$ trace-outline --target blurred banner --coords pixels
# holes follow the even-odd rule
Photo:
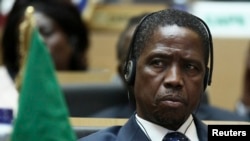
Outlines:
[[[208,25],[211,30],[213,37],[226,38],[250,38],[250,15],[249,17],[250,11],[250,2],[241,2],[233,1],[235,2],[229,1],[231,2],[205,1],[198,1],[194,3],[193,4],[191,12],[196,15],[203,19]]]
[[[95,10],[90,21],[91,28],[99,30],[107,30],[120,31],[124,29],[128,21],[131,17],[146,13],[152,12],[164,9],[168,7],[167,5],[155,4],[111,4],[107,5],[103,4],[98,4],[97,6],[96,4]]]
[[[73,3],[77,6],[79,10],[82,14],[83,20],[84,18],[89,25],[91,29],[102,30],[120,31],[124,28],[127,23],[128,19],[134,16],[141,14],[155,11],[163,9],[168,8],[168,5],[163,4],[143,3],[138,4],[134,3],[121,3],[123,2],[117,3],[104,3],[103,0],[72,0]]]

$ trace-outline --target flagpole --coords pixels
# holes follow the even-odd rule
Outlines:
[[[19,50],[20,59],[19,64],[19,71],[17,76],[15,80],[15,83],[18,91],[20,91],[21,85],[24,69],[25,68],[24,65],[26,61],[27,56],[29,49],[29,45],[31,37],[32,30],[35,25],[35,22],[33,16],[34,12],[34,8],[32,6],[28,6],[25,11],[24,19],[22,23],[20,24],[19,29],[19,39],[20,43]]]

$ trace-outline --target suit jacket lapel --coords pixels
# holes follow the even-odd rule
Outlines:
[[[149,141],[149,139],[147,137],[136,122],[135,117],[135,115],[133,115],[124,126],[123,126],[118,134],[117,139],[119,141]]]
[[[193,115],[195,126],[196,124],[196,128],[199,140],[202,141],[207,141],[208,139],[208,128],[206,124],[205,124],[194,115]]]

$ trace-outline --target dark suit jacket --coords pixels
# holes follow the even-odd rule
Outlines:
[[[135,115],[133,115],[124,126],[115,126],[107,128],[108,129],[101,130],[88,136],[81,138],[77,141],[144,141],[149,140],[136,122],[135,117]],[[207,141],[207,135],[208,129],[207,131],[207,126],[194,116],[194,122],[196,126],[197,130],[198,138],[199,136],[199,141]]]
[[[224,109],[217,107],[214,106],[210,104],[209,95],[209,94],[206,90],[205,92],[202,96],[202,99],[200,105],[199,105],[197,110],[194,111],[195,116],[202,120],[215,120],[222,121],[220,120],[229,121],[249,121],[249,118],[247,117],[241,116],[234,112]]]
[[[201,103],[201,105],[199,107],[198,111],[195,111],[197,112],[193,114],[197,115],[195,116],[202,120],[217,120],[234,121],[248,121],[250,120],[246,117],[241,116],[233,112],[229,111],[225,109],[220,109],[222,108],[215,107],[209,104]]]

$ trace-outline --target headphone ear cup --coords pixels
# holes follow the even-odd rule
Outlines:
[[[135,60],[133,59],[131,60],[129,60],[126,67],[126,71],[124,77],[127,83],[127,85],[131,86],[132,85],[134,84],[135,76],[135,66],[136,68]]]
[[[209,79],[208,81],[209,77],[209,68],[206,68],[206,70],[204,80],[204,91],[205,91],[208,84]]]

